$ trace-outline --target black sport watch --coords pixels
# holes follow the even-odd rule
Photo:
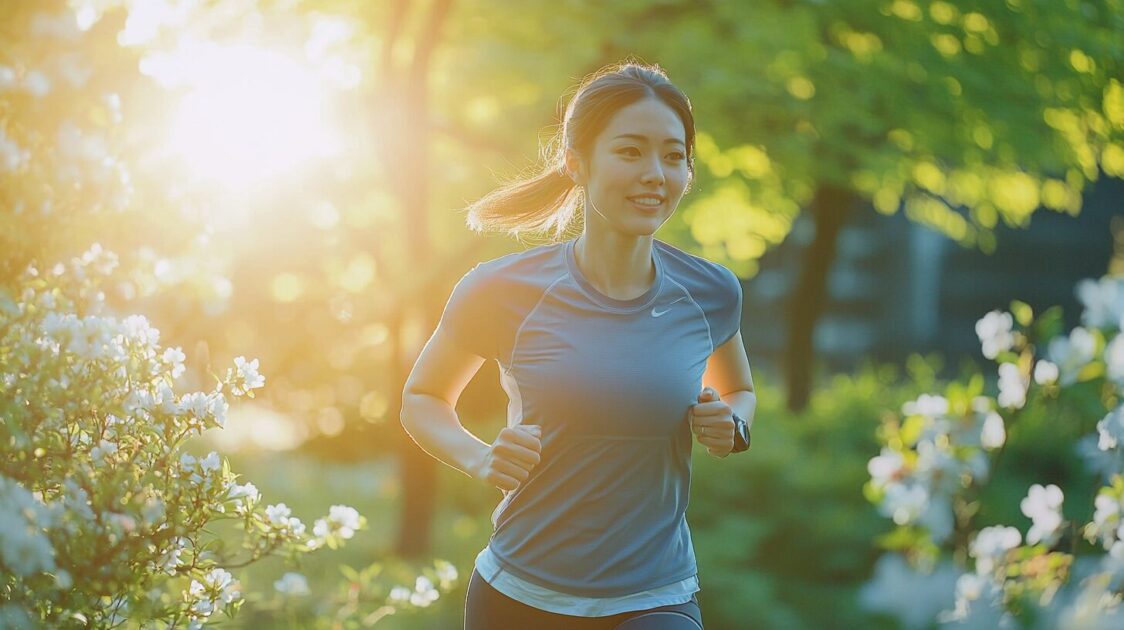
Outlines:
[[[750,449],[751,436],[747,421],[740,417],[736,414],[732,414],[735,423],[734,442],[734,446],[731,452],[742,452]]]

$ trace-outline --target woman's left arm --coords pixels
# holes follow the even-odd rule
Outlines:
[[[746,420],[752,428],[756,407],[756,396],[749,361],[742,340],[741,332],[739,330],[733,337],[716,349],[708,359],[702,382],[704,387],[710,387],[718,394],[720,399],[731,407],[734,413]]]
[[[707,447],[709,453],[720,458],[725,458],[733,450],[735,424],[731,414],[735,414],[744,419],[749,427],[753,425],[757,403],[749,364],[739,330],[731,339],[715,350],[709,358],[702,380],[704,388],[698,399],[698,404],[692,406],[689,416],[690,424],[700,443]]]

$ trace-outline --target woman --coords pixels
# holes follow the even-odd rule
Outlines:
[[[465,629],[701,629],[695,556],[685,515],[690,489],[692,433],[713,457],[725,457],[735,448],[735,431],[752,423],[757,400],[739,329],[742,295],[738,279],[728,269],[652,238],[673,212],[691,180],[694,126],[690,103],[658,67],[627,63],[602,69],[581,84],[567,107],[553,155],[540,175],[496,190],[469,208],[468,222],[476,229],[552,230],[557,239],[580,210],[584,221],[581,236],[480,263],[455,286],[437,329],[417,360],[404,391],[402,421],[411,437],[429,454],[467,474],[497,487],[505,494],[492,515],[494,530],[487,547],[477,556],[466,599]],[[508,425],[490,445],[463,428],[454,410],[458,397],[484,360],[497,360],[508,402]]]

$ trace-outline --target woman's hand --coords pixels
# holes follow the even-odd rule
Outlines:
[[[732,407],[721,401],[717,392],[712,387],[705,387],[698,397],[699,403],[691,406],[689,413],[691,429],[701,444],[707,448],[709,454],[719,458],[724,458],[730,454],[734,446],[735,425]]]
[[[529,477],[531,470],[540,462],[541,444],[541,427],[537,425],[518,425],[514,427],[506,427],[501,430],[495,441],[489,448],[476,472],[476,477],[483,480],[505,492],[514,491]]]

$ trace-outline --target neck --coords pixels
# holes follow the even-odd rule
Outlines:
[[[586,230],[575,242],[575,259],[585,278],[605,295],[618,299],[630,299],[641,296],[650,289],[656,278],[656,270],[652,258],[653,236],[630,236],[617,233],[595,234]]]

